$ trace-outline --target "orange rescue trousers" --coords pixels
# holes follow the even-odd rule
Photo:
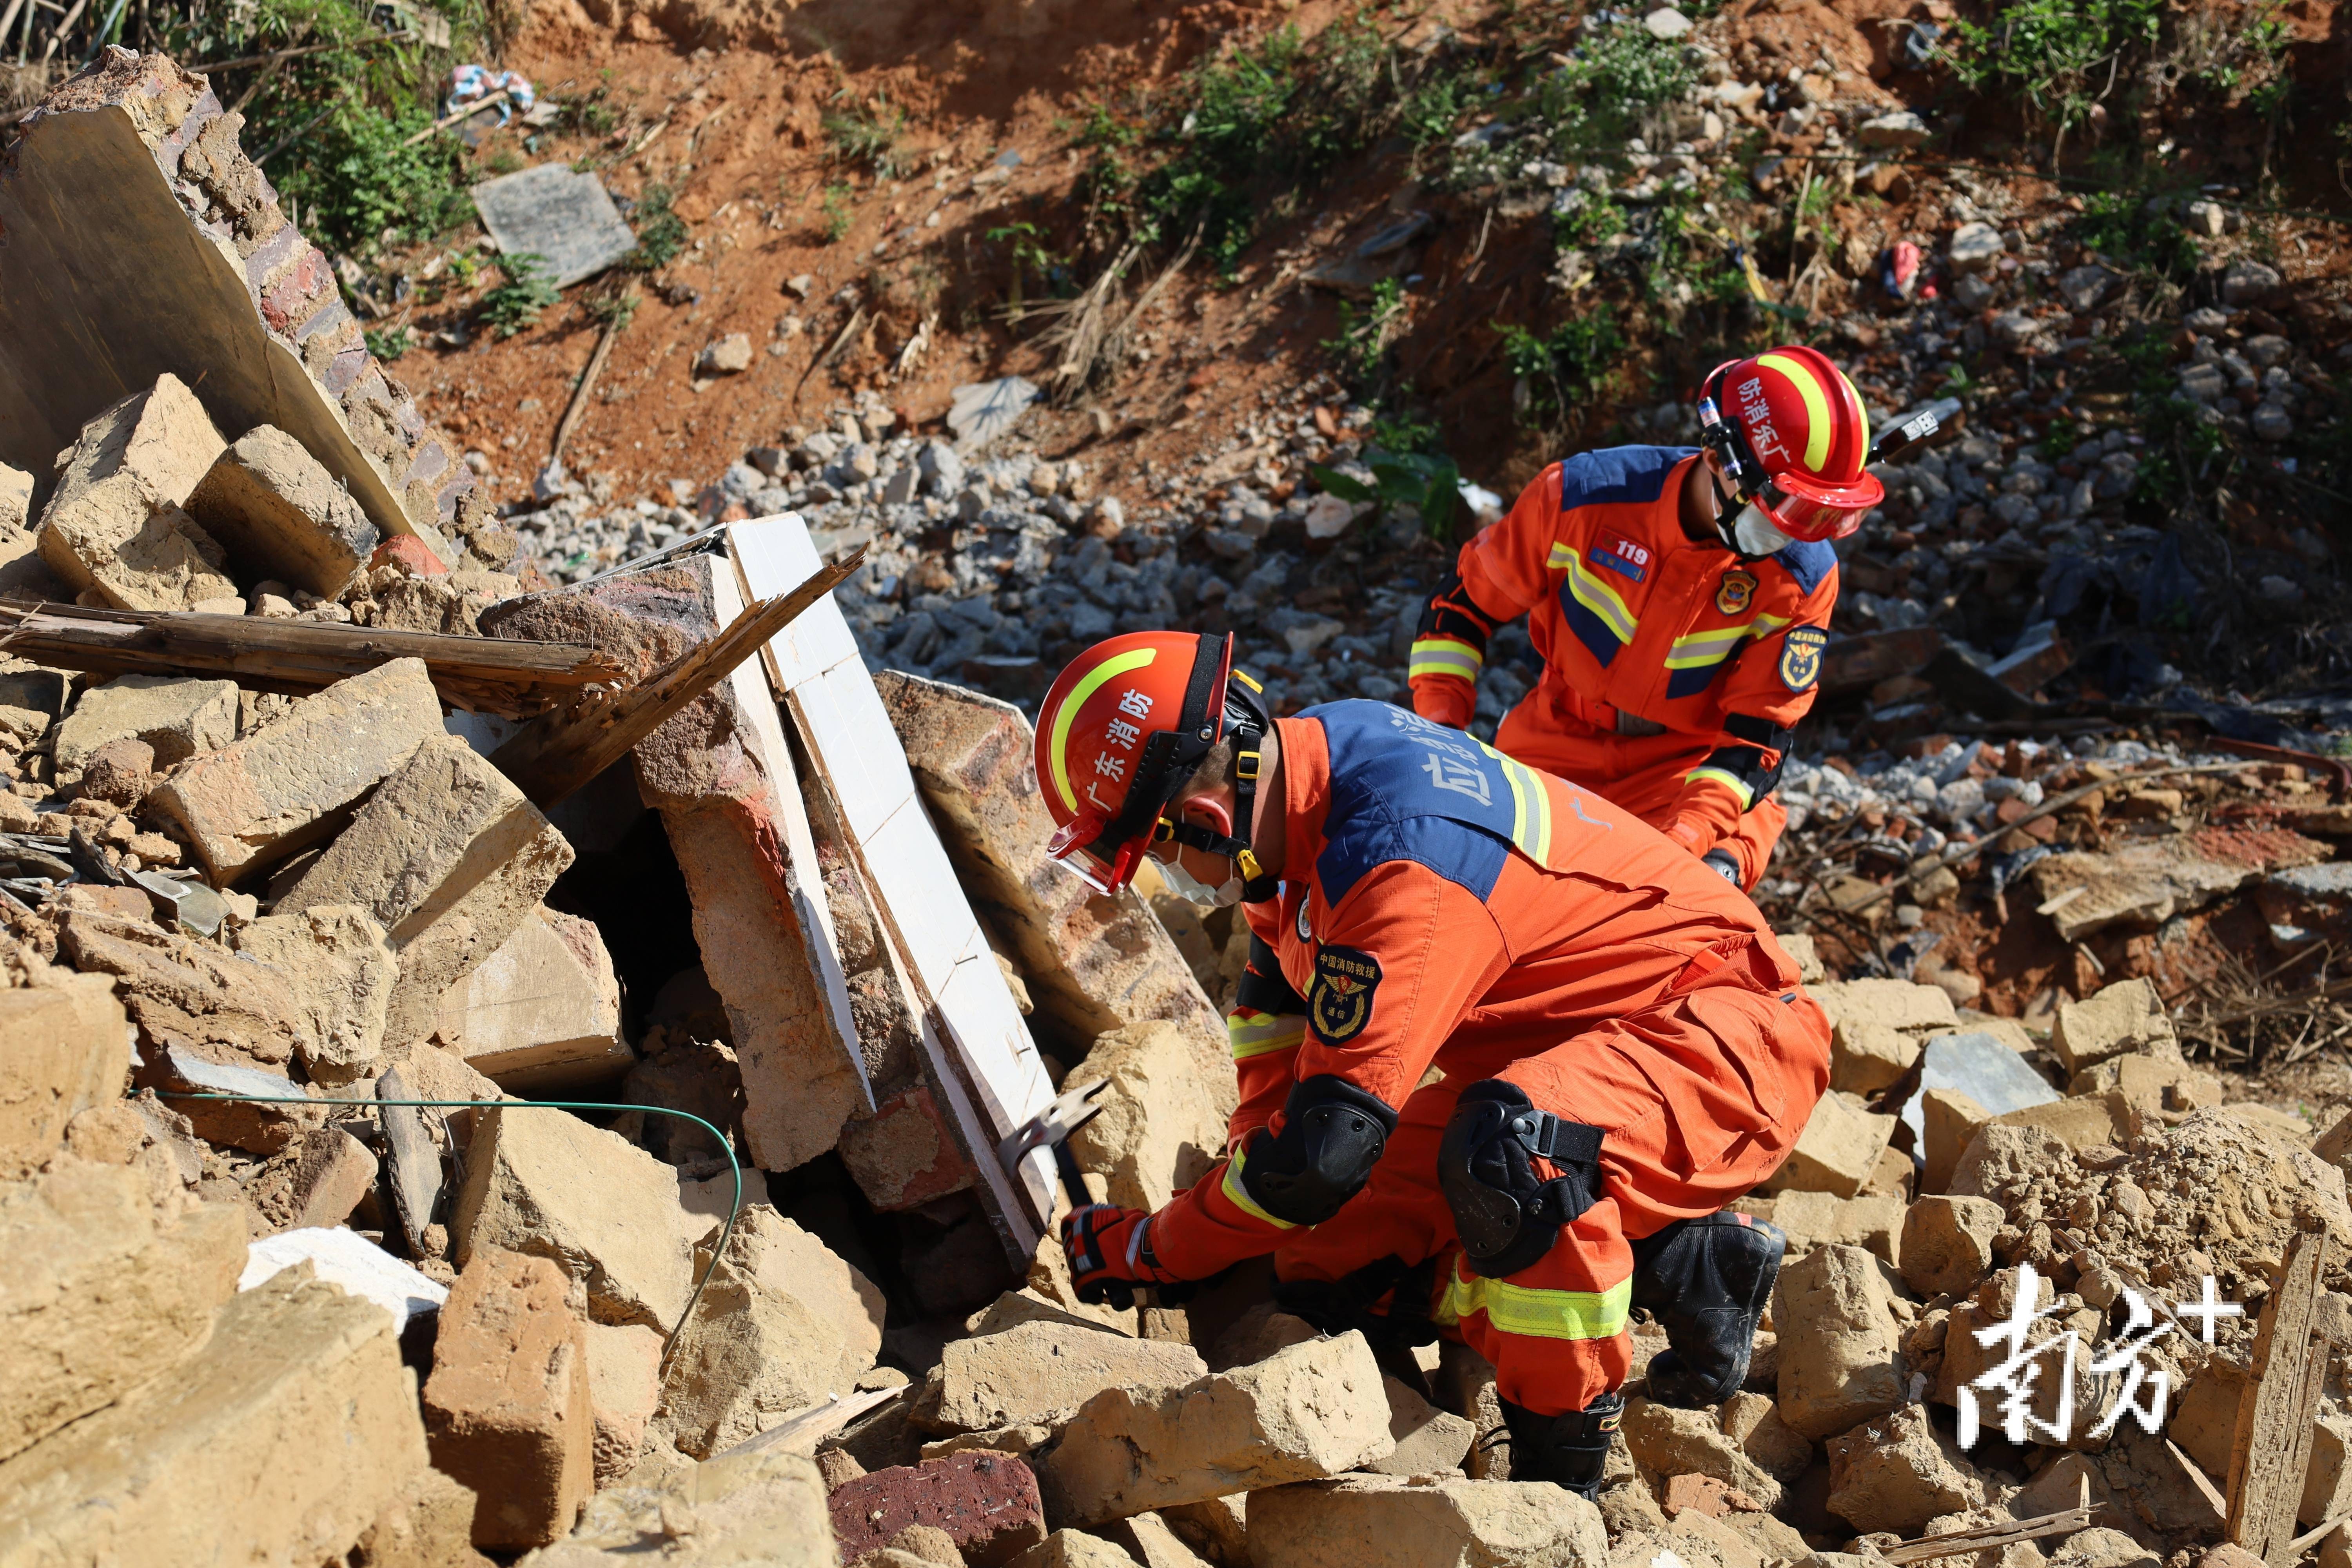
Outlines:
[[[1735,962],[1713,980],[1643,1011],[1586,1031],[1541,1054],[1496,1061],[1490,1072],[1457,1058],[1444,1079],[1411,1094],[1368,1185],[1327,1223],[1286,1234],[1274,1253],[1279,1279],[1337,1281],[1392,1257],[1408,1266],[1436,1260],[1428,1313],[1442,1333],[1475,1348],[1496,1367],[1498,1394],[1541,1415],[1579,1410],[1624,1383],[1630,1367],[1629,1316],[1633,1259],[1630,1245],[1676,1220],[1723,1210],[1775,1171],[1790,1153],[1829,1075],[1829,1029],[1819,1007],[1800,991],[1760,989],[1748,966]],[[1436,1174],[1440,1140],[1459,1095],[1474,1082],[1491,1075],[1518,1086],[1539,1109],[1602,1130],[1602,1194],[1534,1266],[1501,1280],[1469,1272]],[[1411,1312],[1412,1304],[1391,1301],[1391,1312]]]

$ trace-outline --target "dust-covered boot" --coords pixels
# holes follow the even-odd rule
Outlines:
[[[1510,1476],[1514,1481],[1549,1481],[1596,1501],[1605,1470],[1608,1451],[1622,1424],[1624,1403],[1622,1394],[1612,1393],[1595,1397],[1585,1409],[1556,1415],[1540,1415],[1505,1399],[1500,1405],[1512,1438]]]
[[[1648,1310],[1664,1328],[1670,1347],[1653,1357],[1647,1371],[1648,1397],[1660,1404],[1690,1409],[1717,1404],[1740,1388],[1747,1375],[1755,1331],[1773,1289],[1786,1247],[1785,1235],[1774,1226],[1742,1214],[1720,1213],[1675,1222],[1650,1237],[1633,1242],[1633,1305]]]

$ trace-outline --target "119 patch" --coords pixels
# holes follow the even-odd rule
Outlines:
[[[1377,958],[1355,947],[1326,945],[1318,952],[1308,1001],[1309,1019],[1318,1036],[1328,1044],[1341,1045],[1358,1036],[1369,1023],[1382,970]]]
[[[1829,638],[1821,627],[1801,625],[1787,631],[1779,667],[1780,677],[1790,691],[1801,691],[1811,688],[1820,677],[1823,653]]]

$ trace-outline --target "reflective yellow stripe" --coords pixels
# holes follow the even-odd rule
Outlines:
[[[1237,1149],[1228,1162],[1221,1184],[1223,1194],[1244,1213],[1266,1225],[1283,1230],[1297,1228],[1293,1223],[1283,1220],[1266,1212],[1253,1200],[1243,1186],[1242,1177],[1245,1163],[1245,1152]]]
[[[1513,841],[1536,865],[1548,867],[1551,837],[1551,809],[1549,792],[1543,777],[1524,764],[1505,756],[1481,742],[1483,748],[1500,763],[1514,797]]]
[[[1539,1289],[1474,1276],[1465,1279],[1458,1262],[1446,1290],[1435,1306],[1435,1322],[1449,1327],[1482,1310],[1496,1330],[1522,1336],[1568,1341],[1603,1340],[1625,1332],[1630,1319],[1631,1278],[1602,1292]]]
[[[1418,640],[1412,645],[1408,678],[1418,678],[1424,675],[1453,676],[1475,682],[1483,668],[1484,654],[1474,646],[1454,638],[1432,637]]]
[[[1664,663],[1670,668],[1693,668],[1718,662],[1730,654],[1743,637],[1761,641],[1790,624],[1787,618],[1760,613],[1745,625],[1685,635],[1675,638]]]
[[[1691,771],[1686,776],[1686,784],[1706,780],[1715,782],[1730,790],[1739,799],[1743,812],[1753,805],[1755,797],[1752,788],[1738,777],[1723,769],[1708,766],[1701,766]]]
[[[1819,474],[1828,456],[1832,437],[1828,396],[1816,377],[1801,363],[1784,354],[1768,353],[1758,357],[1757,365],[1780,371],[1796,386],[1805,405],[1809,425],[1803,468],[1810,473]]]
[[[1580,560],[1571,559],[1568,564],[1568,584],[1574,597],[1605,624],[1623,645],[1633,641],[1638,623],[1615,591],[1589,570]]]
[[[1237,1010],[1227,1018],[1229,1038],[1233,1058],[1238,1061],[1297,1047],[1303,1039],[1307,1021],[1302,1016],[1244,1013]]]
[[[1142,647],[1111,658],[1086,676],[1074,687],[1055,715],[1049,752],[1055,783],[1069,810],[1076,813],[1079,803],[1067,777],[1066,746],[1070,722],[1089,698],[1106,682],[1154,662],[1156,650]]]
[[[1565,543],[1554,542],[1551,546],[1546,561],[1546,570],[1562,570],[1575,559],[1575,554]]]

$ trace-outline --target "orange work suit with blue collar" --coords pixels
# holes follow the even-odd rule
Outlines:
[[[1351,700],[1277,721],[1286,838],[1279,896],[1249,907],[1253,965],[1229,1024],[1241,1095],[1223,1162],[1151,1220],[1157,1259],[1180,1278],[1202,1279],[1240,1259],[1271,1253],[1283,1280],[1340,1280],[1383,1260],[1433,1265],[1426,1310],[1440,1331],[1468,1342],[1496,1365],[1501,1395],[1542,1415],[1580,1409],[1625,1379],[1633,1240],[1737,1199],[1783,1163],[1828,1082],[1828,1026],[1753,903],[1722,878],[1622,807],[1391,704]],[[1471,1084],[1496,1076],[1519,1086],[1538,1108],[1601,1131],[1601,1194],[1535,1266],[1499,1280],[1467,1269],[1436,1174],[1439,1141],[1458,1096]],[[1253,1197],[1247,1163],[1279,1131],[1292,1085],[1327,1073],[1343,1079],[1401,1113],[1367,1184],[1318,1226],[1286,1224]]]
[[[1811,705],[1838,585],[1835,554],[1826,543],[1794,542],[1772,556],[1746,561],[1717,542],[1691,541],[1680,525],[1680,496],[1695,449],[1633,446],[1584,453],[1548,468],[1524,490],[1509,515],[1466,543],[1424,613],[1408,669],[1414,707],[1423,716],[1459,728],[1469,722],[1491,633],[1523,613],[1544,669],[1538,686],[1500,721],[1495,743],[1508,755],[1595,789],[1698,855],[1721,847],[1738,860],[1743,888],[1756,885],[1787,818],[1771,795],[1793,727]]]

